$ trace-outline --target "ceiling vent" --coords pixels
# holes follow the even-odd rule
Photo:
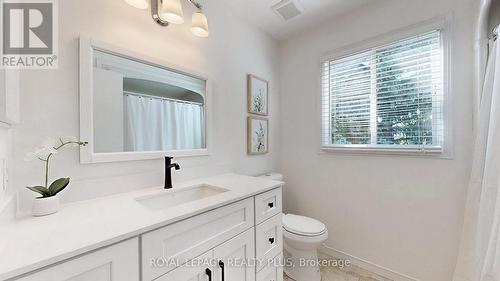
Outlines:
[[[274,11],[286,21],[287,21],[298,16],[302,14],[303,10],[302,6],[300,4],[297,0],[283,0],[276,4],[272,7]]]

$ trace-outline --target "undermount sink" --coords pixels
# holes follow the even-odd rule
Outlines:
[[[146,207],[153,210],[158,210],[172,207],[180,205],[186,203],[199,200],[223,193],[229,190],[222,188],[203,184],[176,190],[175,188],[171,190],[166,190],[163,192],[152,195],[136,198],[136,201]]]

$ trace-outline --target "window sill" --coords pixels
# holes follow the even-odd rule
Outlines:
[[[362,155],[389,156],[413,157],[418,158],[425,158],[448,159],[452,159],[451,155],[442,148],[426,148],[425,150],[417,148],[385,148],[381,147],[351,146],[321,146],[320,149],[319,154],[332,154],[336,153],[339,154]]]

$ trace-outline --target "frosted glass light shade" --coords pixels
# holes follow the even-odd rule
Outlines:
[[[161,8],[160,17],[164,20],[174,24],[180,24],[184,23],[183,13],[182,6],[180,0],[163,0],[162,6]]]
[[[147,0],[124,0],[126,3],[136,8],[141,9],[146,9],[150,6],[149,5]]]
[[[195,35],[199,37],[208,37],[209,33],[208,26],[208,22],[206,16],[201,12],[194,12],[192,16],[192,23],[191,32]]]

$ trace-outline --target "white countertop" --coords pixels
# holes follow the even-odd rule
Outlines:
[[[153,211],[138,203],[135,199],[164,191],[162,187],[148,188],[133,192],[65,205],[61,209],[58,213],[43,217],[25,217],[0,224],[0,280],[11,278],[75,256],[96,249],[127,239],[218,207],[244,199],[280,186],[282,182],[260,178],[231,174],[218,176],[181,183],[176,185],[173,190],[184,188],[195,185],[204,184],[228,189],[228,191],[209,197],[169,208]]]

